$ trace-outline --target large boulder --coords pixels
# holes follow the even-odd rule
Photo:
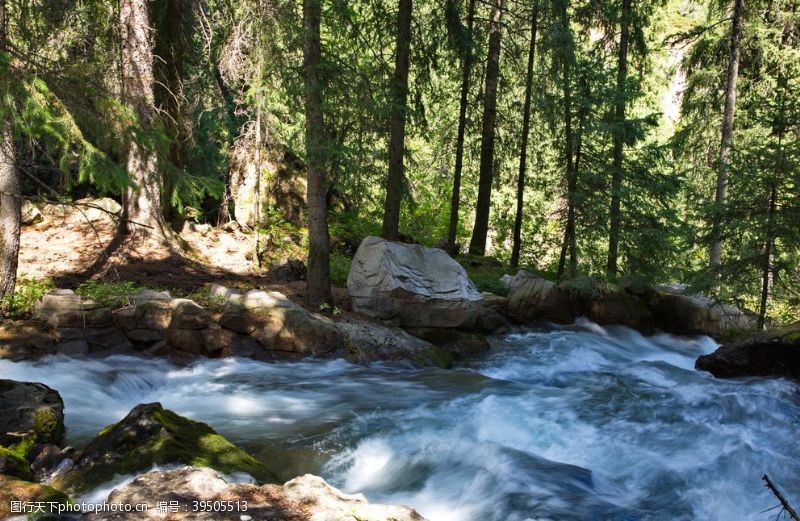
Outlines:
[[[483,312],[483,297],[468,277],[465,269],[441,249],[387,241],[377,237],[367,237],[362,242],[353,260],[347,283],[354,310],[375,318],[392,321],[401,326],[438,327],[472,327]]]
[[[58,392],[40,383],[19,382],[11,380],[0,380],[0,445],[9,446],[30,439],[37,443],[49,443],[60,444],[63,440],[65,431],[64,424],[63,401]]]
[[[139,477],[129,484],[113,491],[106,502],[133,505],[147,503],[149,507],[146,512],[113,513],[103,512],[86,514],[81,518],[85,521],[193,520],[204,521],[253,519],[258,520],[311,521],[423,521],[422,516],[409,507],[373,504],[368,503],[362,494],[348,495],[329,485],[320,477],[305,475],[294,479],[281,486],[274,485],[230,484],[218,473],[208,469],[186,467],[174,470],[150,472]],[[177,506],[160,510],[155,507],[158,503]],[[197,504],[210,505],[208,509],[198,509]]]
[[[704,334],[719,339],[728,339],[748,331],[752,331],[755,326],[755,320],[753,316],[732,305],[717,302],[710,298],[698,295],[686,295],[664,289],[651,291],[646,298],[647,306],[652,314],[655,326],[665,331],[676,334]]]
[[[69,491],[84,491],[110,479],[115,475],[131,474],[148,469],[155,465],[180,464],[210,467],[226,473],[243,472],[262,482],[275,482],[278,477],[261,463],[231,443],[206,424],[190,420],[163,408],[160,403],[139,404],[121,421],[104,429],[79,455],[70,470],[55,477],[51,483],[59,489]]]
[[[718,377],[725,378],[751,376],[774,376],[800,379],[800,322],[783,332],[760,334],[738,342],[724,344],[711,354],[700,356],[695,364],[697,369],[707,371]]]
[[[575,317],[571,302],[569,291],[561,288],[555,283],[521,270],[514,277],[506,281],[508,285],[508,291],[506,308],[509,316],[518,322],[525,323],[544,321],[560,323],[570,323],[574,321]]]

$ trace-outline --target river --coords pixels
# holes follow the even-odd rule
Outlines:
[[[760,480],[767,472],[791,500],[800,501],[800,398],[796,384],[780,379],[718,380],[693,368],[696,356],[713,351],[717,344],[707,337],[643,336],[631,330],[582,322],[572,327],[523,331],[493,340],[493,353],[450,370],[416,369],[399,364],[353,365],[341,360],[270,364],[241,359],[207,360],[182,368],[161,360],[119,356],[99,360],[53,357],[37,362],[0,361],[0,377],[42,382],[58,390],[64,399],[69,442],[79,447],[105,426],[122,418],[135,404],[156,401],[184,416],[205,422],[289,478],[305,472],[317,473],[346,492],[363,492],[371,502],[410,504],[432,521],[491,520],[716,520],[775,519],[777,502]]]

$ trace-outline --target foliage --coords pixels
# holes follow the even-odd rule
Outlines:
[[[89,280],[80,284],[76,289],[76,293],[82,297],[89,299],[111,308],[117,308],[127,306],[132,304],[131,297],[143,289],[135,283],[130,281],[109,282]]]
[[[26,318],[31,316],[35,304],[47,293],[56,288],[51,280],[47,279],[42,280],[22,277],[17,280],[15,291],[13,293],[5,295],[0,302],[0,307],[4,316],[10,318],[15,319]]]

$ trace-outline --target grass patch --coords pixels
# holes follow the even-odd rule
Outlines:
[[[76,294],[84,298],[93,300],[107,307],[116,308],[127,306],[132,304],[131,297],[139,292],[144,288],[131,281],[107,282],[90,280],[80,284],[76,289]]]
[[[337,287],[346,287],[347,283],[347,279],[353,259],[341,253],[336,252],[332,252],[330,260],[330,275],[332,284]]]

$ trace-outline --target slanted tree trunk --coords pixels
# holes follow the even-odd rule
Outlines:
[[[473,31],[476,0],[469,0],[467,16],[467,48],[463,50],[462,63],[462,75],[459,114],[454,171],[449,224],[447,240],[448,245],[452,246],[456,244],[457,231],[459,218],[461,177],[463,165],[463,154],[466,124],[466,117],[468,105],[469,86],[474,49],[473,48]]]
[[[564,150],[565,162],[565,175],[567,183],[567,213],[562,247],[557,274],[559,279],[563,276],[566,269],[567,252],[569,255],[569,267],[570,275],[574,276],[577,272],[577,255],[575,221],[575,210],[577,195],[577,176],[573,157],[574,149],[572,125],[572,104],[571,69],[573,58],[573,44],[568,15],[567,0],[558,0],[559,11],[562,36],[562,94],[565,136]]]
[[[120,0],[119,6],[122,70],[122,92],[124,101],[131,106],[142,128],[151,127],[155,120],[153,85],[153,61],[151,29],[148,10],[148,2],[144,0]],[[128,144],[126,154],[126,168],[133,186],[127,190],[124,199],[124,212],[128,221],[127,231],[131,231],[139,225],[145,225],[144,233],[163,235],[166,231],[163,221],[161,206],[162,181],[158,167],[156,151],[148,149],[133,135]]]
[[[518,267],[521,247],[521,230],[522,226],[525,180],[527,161],[527,152],[530,124],[533,78],[538,20],[538,5],[534,2],[531,21],[531,36],[528,54],[525,97],[523,112],[523,123],[521,140],[519,170],[517,184],[517,203],[514,227],[512,254],[510,262],[512,267]]]
[[[615,105],[611,191],[611,200],[607,265],[606,271],[609,276],[616,276],[618,269],[618,252],[622,218],[621,209],[621,194],[623,179],[623,159],[626,128],[625,117],[627,98],[626,91],[628,60],[628,46],[631,17],[631,6],[632,0],[622,0],[622,9],[620,23],[620,39],[619,43],[615,100]]]
[[[16,167],[16,157],[15,144],[9,115],[0,115],[0,162],[0,297],[13,292],[15,288],[20,239],[21,199],[19,174]],[[5,0],[0,0],[0,52],[5,52],[7,47],[7,13]]]
[[[725,99],[717,174],[714,210],[712,216],[712,226],[709,268],[713,277],[718,277],[721,265],[723,242],[723,217],[727,196],[729,171],[733,138],[733,129],[736,104],[737,89],[740,55],[740,42],[742,30],[743,0],[735,0],[732,18],[729,53],[725,85]]]
[[[184,49],[182,0],[163,0],[158,2],[159,14],[155,38],[155,53],[158,58],[154,64],[158,80],[154,85],[155,103],[165,115],[163,119],[165,128],[170,139],[169,161],[173,167],[170,172],[165,170],[163,177],[162,208],[165,216],[169,218],[172,214],[172,195],[177,179],[184,166],[184,142],[186,138],[183,119],[183,71]]]
[[[469,251],[472,255],[485,255],[488,230],[494,161],[495,134],[497,95],[500,72],[501,32],[502,0],[495,0],[490,16],[489,35],[485,80],[479,178],[478,195],[475,220]]]
[[[307,199],[309,222],[309,245],[307,279],[307,304],[315,308],[332,300],[330,287],[329,264],[330,258],[324,169],[325,147],[325,134],[323,122],[323,90],[319,70],[321,59],[321,44],[320,31],[322,11],[322,0],[303,0],[304,38],[305,110],[306,165],[307,169]]]
[[[390,103],[390,142],[389,167],[386,185],[385,209],[382,231],[382,237],[389,240],[396,240],[399,232],[400,209],[402,200],[404,172],[405,130],[407,106],[409,62],[409,57],[411,38],[412,0],[399,0],[398,4],[395,64],[395,73],[391,84]]]

